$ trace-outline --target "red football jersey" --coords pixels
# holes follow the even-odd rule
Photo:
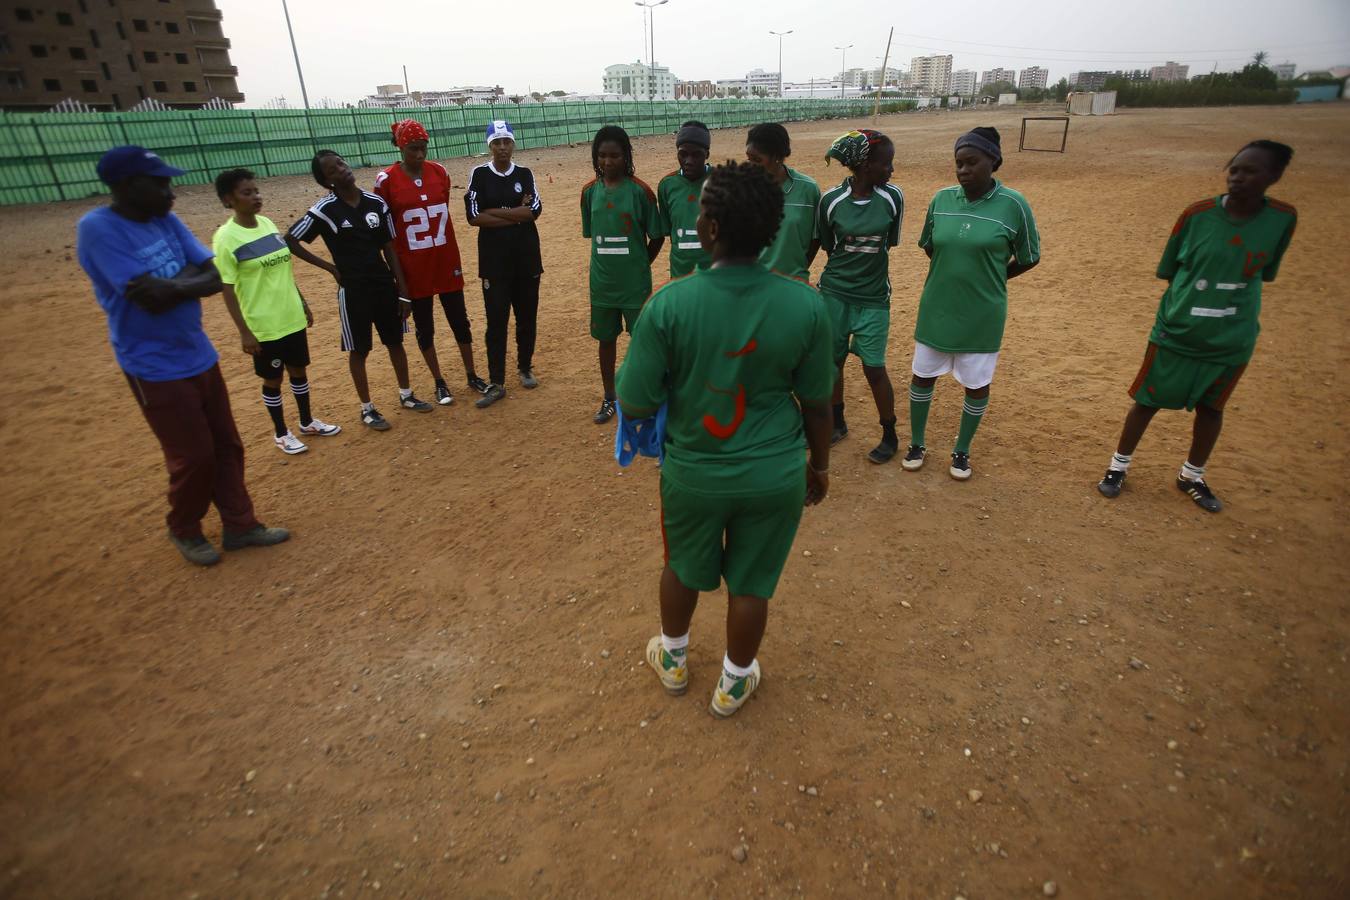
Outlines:
[[[409,177],[397,162],[376,176],[374,191],[388,204],[397,234],[395,242],[398,258],[413,298],[427,297],[435,294],[462,291],[464,284],[460,254],[449,212],[449,194],[451,182],[445,168],[427,159],[423,164],[422,178],[415,180]]]

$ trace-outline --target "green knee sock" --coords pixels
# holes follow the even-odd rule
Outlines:
[[[916,446],[925,446],[925,434],[926,424],[934,392],[934,386],[920,387],[911,383],[909,391],[910,403],[911,443]]]
[[[965,397],[955,451],[968,454],[974,434],[989,403],[989,397],[973,398],[968,395]]]

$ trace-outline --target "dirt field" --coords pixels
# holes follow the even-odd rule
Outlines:
[[[284,547],[233,554],[210,571],[187,566],[164,539],[163,460],[112,359],[103,318],[73,257],[74,222],[93,202],[0,210],[8,251],[0,263],[0,378],[11,393],[0,427],[3,450],[3,747],[0,751],[0,897],[767,896],[1034,897],[1053,879],[1061,897],[1345,897],[1350,890],[1350,734],[1345,388],[1350,185],[1344,174],[1350,103],[1306,108],[1145,112],[1073,121],[1066,155],[1017,153],[1014,113],[916,114],[886,119],[910,212],[893,255],[892,373],[904,382],[925,259],[914,243],[932,192],[954,181],[949,150],[957,132],[992,121],[1011,145],[1002,177],[1027,196],[1041,224],[1044,264],[1014,284],[1004,355],[967,484],[952,482],[941,463],[960,416],[959,388],[942,381],[929,428],[937,462],[916,474],[866,463],[876,430],[856,360],[847,377],[853,436],[835,450],[830,498],[807,513],[770,617],[760,693],[733,721],[715,721],[705,710],[722,653],[722,598],[709,595],[692,631],[690,695],[668,699],[640,660],[656,621],[658,471],[647,461],[623,472],[612,459],[613,430],[589,423],[599,396],[576,197],[589,172],[588,147],[520,153],[542,182],[545,267],[537,389],[480,412],[464,401],[426,416],[396,410],[391,369],[372,354],[372,391],[395,428],[381,435],[360,428],[326,275],[296,265],[318,318],[311,335],[314,412],[346,430],[293,459],[274,450],[255,378],[218,297],[205,304],[249,454],[249,480],[261,517],[295,531]],[[1171,224],[1185,204],[1222,191],[1221,165],[1248,138],[1289,141],[1298,153],[1276,196],[1298,206],[1303,224],[1266,303],[1262,344],[1236,395],[1209,477],[1228,509],[1209,517],[1171,485],[1190,438],[1187,417],[1162,414],[1142,444],[1125,493],[1113,504],[1097,495],[1162,286],[1151,276]],[[793,125],[794,165],[830,185],[841,175],[820,158],[843,121]],[[285,228],[318,193],[308,178],[267,180],[266,212]],[[205,241],[225,216],[207,187],[183,188],[176,210]],[[653,182],[675,165],[669,138],[638,143],[638,173]],[[743,132],[715,132],[715,157],[739,156]],[[454,387],[464,381],[443,321],[441,357]],[[482,294],[469,290],[482,373]],[[469,272],[476,262],[472,235],[454,211]],[[432,389],[410,340],[415,388]],[[448,162],[461,186],[470,163]]]

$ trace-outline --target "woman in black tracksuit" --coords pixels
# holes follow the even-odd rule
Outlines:
[[[512,310],[516,319],[517,366],[522,386],[530,389],[539,385],[532,371],[540,281],[542,270],[539,238],[535,222],[543,208],[532,171],[513,164],[514,135],[507,121],[496,120],[487,125],[486,136],[492,159],[472,170],[465,199],[468,224],[478,228],[479,276],[482,280],[487,326],[486,339],[490,380],[489,391],[475,404],[483,409],[505,396],[506,330]]]

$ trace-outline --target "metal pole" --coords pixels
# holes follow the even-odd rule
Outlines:
[[[403,65],[402,68],[404,80],[404,85],[405,93],[411,97],[411,91],[407,73],[406,65]]]
[[[845,99],[845,82],[846,60],[846,51],[855,45],[847,45],[843,47],[836,47],[834,48],[841,51],[841,99]]]
[[[781,102],[783,95],[783,80],[782,53],[783,37],[790,34],[794,33],[794,30],[789,30],[782,32],[771,31],[769,33],[777,36],[779,45],[778,64],[779,62],[779,97]]]
[[[42,132],[34,118],[30,118],[28,124],[32,128],[35,138],[52,180],[51,186],[55,188],[58,194],[58,198],[62,200],[67,199],[59,177],[42,135]]]
[[[886,72],[893,33],[893,25],[890,32],[881,70],[874,108],[873,119],[873,125],[877,124],[881,96],[886,76]]]
[[[646,24],[648,14],[650,14],[650,27],[648,31],[650,36],[649,53],[648,96],[649,101],[654,100],[655,84],[656,79],[655,70],[654,45],[654,7],[670,2],[668,0],[634,0],[634,4],[644,8],[644,24]]]
[[[208,173],[209,169],[204,151],[195,117],[189,111],[188,118],[190,128],[192,132],[198,153],[199,161],[201,165],[201,169],[204,174]]]
[[[271,174],[266,152],[257,117],[257,112],[251,109],[250,116],[255,128],[255,134],[257,142],[260,162],[266,176],[270,176]]]
[[[357,141],[357,147],[363,165],[370,165],[365,156],[364,142],[356,114],[356,109],[354,106],[350,108],[350,114],[352,122],[353,134]]]
[[[305,109],[309,110],[309,103],[302,71],[288,9],[287,0],[282,0],[282,4],[294,57],[302,93],[302,97]]]

